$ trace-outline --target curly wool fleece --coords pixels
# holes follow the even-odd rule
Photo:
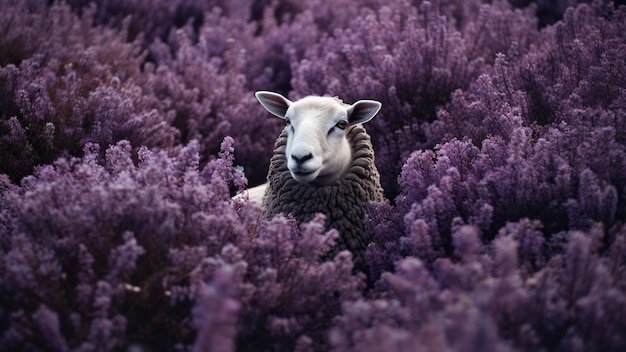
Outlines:
[[[346,137],[352,148],[352,162],[346,175],[332,185],[320,187],[313,185],[303,184],[293,179],[288,168],[285,153],[287,141],[287,132],[283,131],[276,141],[267,179],[269,183],[263,202],[264,216],[270,218],[280,214],[291,214],[298,223],[308,222],[318,213],[326,214],[327,228],[334,228],[340,232],[340,236],[335,247],[326,255],[331,258],[340,251],[346,249],[352,252],[355,266],[359,267],[363,262],[364,251],[369,242],[369,236],[365,230],[363,222],[369,201],[383,201],[383,190],[380,183],[379,175],[374,162],[374,153],[370,138],[362,125],[354,125],[346,131]]]

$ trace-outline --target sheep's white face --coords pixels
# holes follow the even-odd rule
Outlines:
[[[311,96],[292,102],[279,94],[270,92],[257,92],[256,97],[267,110],[274,115],[285,120],[288,139],[285,153],[287,158],[288,167],[293,178],[299,182],[307,184],[311,183],[322,186],[334,183],[346,173],[350,165],[352,151],[345,135],[346,128],[352,125],[366,122],[372,119],[381,108],[381,104],[377,101],[367,100],[362,100],[352,105],[345,105],[335,98]]]

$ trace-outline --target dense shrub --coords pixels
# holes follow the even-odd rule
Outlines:
[[[0,1],[0,350],[16,350],[377,351],[468,351],[551,350],[620,351],[626,349],[626,75],[626,7],[600,1],[413,1],[170,1]],[[383,110],[367,127],[373,139],[388,201],[372,205],[364,222],[374,238],[366,250],[364,273],[354,269],[349,251],[323,262],[339,233],[325,228],[323,215],[301,225],[288,215],[262,220],[259,208],[245,199],[232,200],[235,191],[263,182],[280,121],[270,118],[252,95],[257,89],[274,90],[298,98],[308,94],[337,95],[349,104],[361,98],[383,101]]]

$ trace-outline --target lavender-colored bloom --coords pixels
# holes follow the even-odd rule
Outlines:
[[[542,223],[536,220],[532,221],[528,219],[523,219],[516,223],[509,223],[504,227],[500,229],[498,237],[511,236],[517,241],[518,247],[518,252],[516,255],[519,259],[519,270],[526,275],[530,275],[535,271],[541,268],[545,265],[546,257],[546,241],[541,231]]]
[[[225,267],[216,273],[213,281],[209,284],[203,285],[193,311],[194,319],[194,326],[199,332],[193,347],[193,351],[217,351],[224,352],[233,351],[235,339],[237,319],[237,314],[240,308],[240,304],[232,298],[234,286],[231,282],[232,278],[231,268]]]
[[[123,280],[132,274],[137,265],[137,261],[141,255],[145,254],[144,248],[139,245],[131,232],[127,232],[123,234],[124,244],[114,249],[111,253],[109,260],[110,271],[107,277],[107,281],[111,282],[115,282],[119,280]]]
[[[588,168],[582,171],[579,180],[579,185],[578,197],[575,199],[571,199],[567,202],[570,223],[573,228],[584,228],[588,227],[591,221],[601,222],[608,225],[614,223],[617,204],[617,190],[611,185],[601,188],[596,176]]]

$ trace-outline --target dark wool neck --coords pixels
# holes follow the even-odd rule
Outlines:
[[[287,135],[284,130],[276,141],[268,175],[269,184],[264,201],[264,216],[270,218],[279,214],[290,214],[300,223],[309,221],[318,213],[324,213],[327,218],[327,227],[337,229],[341,234],[336,247],[330,254],[331,257],[339,251],[346,249],[352,251],[356,266],[362,263],[364,250],[369,241],[369,236],[364,229],[363,222],[366,213],[368,202],[373,201],[383,201],[383,191],[380,184],[379,175],[374,163],[374,154],[370,138],[361,125],[355,125],[346,132],[352,151],[352,161],[347,173],[335,183],[327,186],[319,186],[302,184],[293,179],[289,171],[285,154]]]

